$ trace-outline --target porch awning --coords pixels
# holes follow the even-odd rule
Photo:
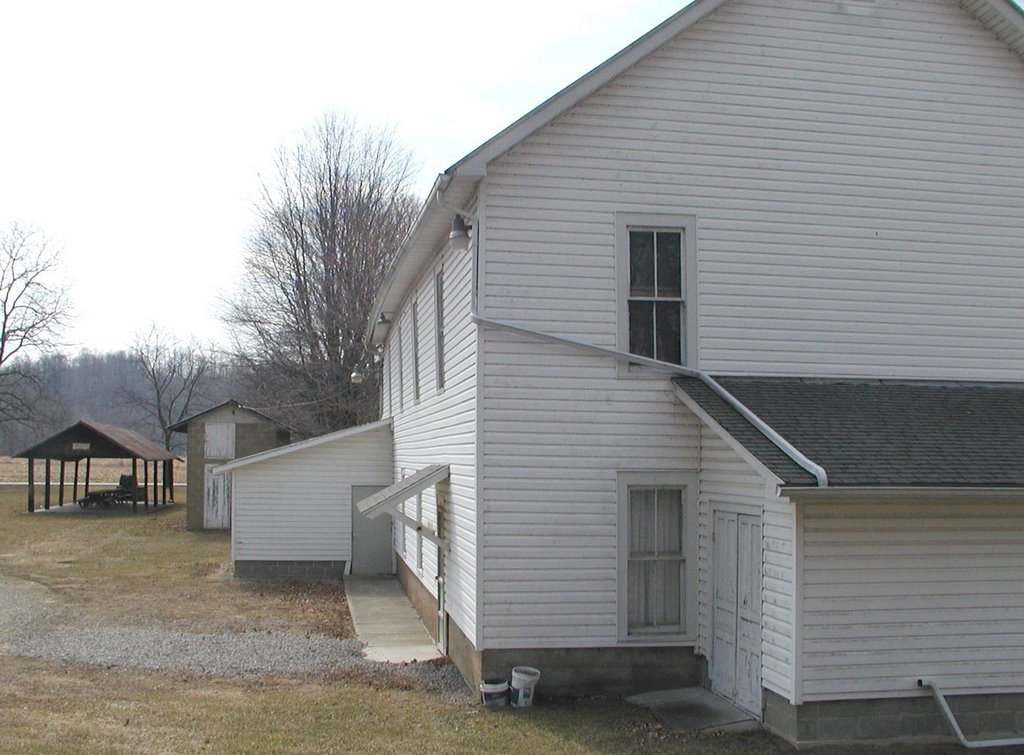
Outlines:
[[[398,505],[440,481],[449,478],[449,464],[434,464],[426,467],[396,483],[368,497],[357,504],[359,512],[372,519],[390,510],[394,513],[401,513],[396,510]]]

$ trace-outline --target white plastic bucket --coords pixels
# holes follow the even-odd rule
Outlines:
[[[510,704],[514,707],[521,708],[530,707],[533,701],[534,689],[540,677],[540,671],[535,668],[524,666],[517,666],[512,668],[511,681],[511,693]]]
[[[509,683],[504,679],[488,679],[481,682],[480,686],[481,700],[482,704],[486,707],[503,707],[508,704],[509,690]]]

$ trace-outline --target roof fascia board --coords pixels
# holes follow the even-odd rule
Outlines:
[[[239,468],[263,462],[335,441],[353,437],[369,432],[391,426],[391,417],[376,422],[348,428],[342,430],[261,452],[234,460],[214,468],[211,472],[216,475],[224,474]]]
[[[403,243],[394,262],[390,267],[371,307],[364,336],[364,342],[369,345],[378,341],[375,333],[381,312],[397,314],[408,297],[408,290],[416,284],[425,265],[429,264],[437,252],[446,242],[451,214],[438,200],[441,195],[450,194],[449,204],[462,205],[473,197],[478,185],[478,179],[454,179],[451,175],[441,174],[436,180],[409,235]],[[430,222],[438,222],[437,229],[434,233],[430,233]]]
[[[221,403],[181,419],[167,428],[172,431],[184,431],[187,424],[194,421],[202,416],[228,406],[233,406],[236,408],[243,408],[241,404],[233,399],[229,399]]]
[[[759,474],[768,481],[780,486],[784,484],[784,480],[777,475],[752,454],[748,449],[726,430],[704,409],[683,390],[677,386],[673,386],[678,399],[749,465]]]
[[[463,176],[482,177],[486,175],[488,164],[508,151],[669,41],[714,11],[729,0],[695,0],[693,2],[623,49],[548,99],[451,166],[446,173]]]
[[[408,250],[413,247],[427,216],[431,211],[435,196],[450,182],[450,177],[440,173],[436,178],[420,211],[409,233],[399,248],[399,254],[387,272],[372,306],[366,326],[365,342],[372,342],[374,330],[388,294],[402,266],[403,260],[408,254]]]
[[[841,503],[890,502],[906,503],[965,502],[969,500],[986,503],[997,502],[1024,502],[1024,487],[982,487],[978,486],[952,487],[926,486],[874,486],[852,487],[832,486],[827,488],[796,486],[782,486],[781,493],[795,503]]]
[[[984,0],[989,7],[1002,18],[1024,34],[1024,7],[1020,7],[1010,0]]]

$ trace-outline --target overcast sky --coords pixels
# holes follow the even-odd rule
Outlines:
[[[69,351],[125,349],[134,333],[155,323],[180,335],[223,341],[216,298],[230,293],[240,273],[260,173],[266,174],[277,146],[290,144],[320,116],[332,109],[366,124],[393,127],[420,167],[416,190],[424,196],[435,175],[514,120],[678,10],[680,0],[523,0],[515,5],[446,0],[431,2],[226,2],[182,0],[176,3],[34,0],[0,5],[0,65],[4,103],[0,113],[0,228],[13,221],[38,226],[59,243],[74,302],[74,326],[68,334]]]

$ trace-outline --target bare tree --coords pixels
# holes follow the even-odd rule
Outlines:
[[[32,359],[54,353],[60,344],[57,338],[69,315],[66,287],[58,279],[60,264],[60,250],[40,230],[12,223],[5,231],[0,232],[0,424],[11,422],[32,425],[44,418],[45,410],[46,372]]]
[[[257,206],[258,226],[248,245],[246,276],[234,299],[225,304],[224,318],[232,334],[235,358],[245,377],[248,401],[275,411],[276,415],[304,432],[316,434],[356,424],[375,416],[379,382],[372,378],[357,387],[349,379],[355,366],[367,363],[362,337],[369,310],[389,265],[413,221],[418,203],[409,190],[413,174],[410,154],[399,146],[391,132],[359,128],[353,123],[328,114],[291,150],[279,150],[273,182],[263,182]]]
[[[215,372],[215,363],[208,350],[192,340],[184,344],[153,325],[148,331],[135,336],[128,356],[143,376],[144,389],[131,384],[124,385],[123,394],[128,402],[142,410],[156,430],[161,434],[165,448],[171,450],[173,446],[173,434],[168,428],[196,411],[199,404],[206,401],[211,379]]]

